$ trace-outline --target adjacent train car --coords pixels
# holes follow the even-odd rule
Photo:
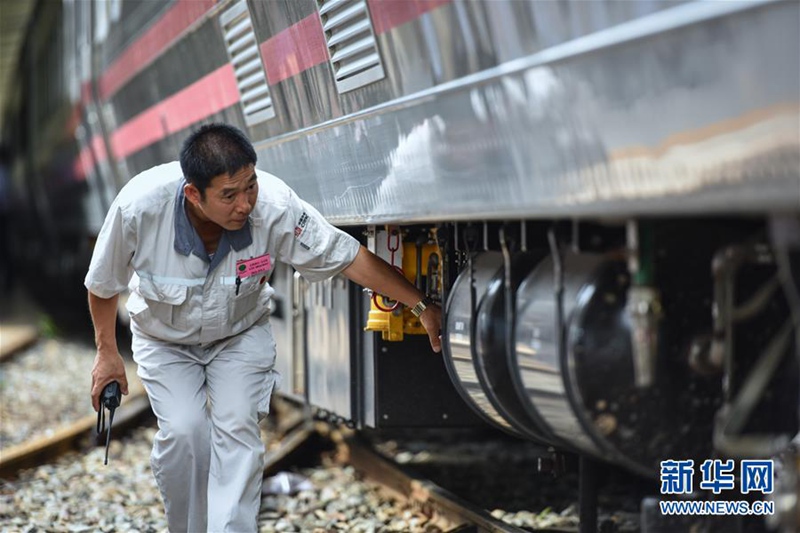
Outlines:
[[[780,457],[777,524],[797,524],[797,438],[800,413],[800,221],[800,4],[792,1],[689,2],[661,0],[468,1],[460,0],[177,0],[166,2],[65,0],[39,3],[22,57],[15,97],[7,112],[4,133],[18,156],[12,167],[17,196],[16,249],[27,274],[78,292],[93,240],[114,195],[131,176],[153,165],[173,160],[190,129],[213,120],[233,123],[247,132],[257,148],[259,167],[281,177],[329,219],[396,266],[445,308],[444,354],[434,357],[410,312],[378,295],[365,294],[342,278],[309,285],[286,265],[278,265],[271,281],[276,290],[272,319],[278,340],[284,390],[360,427],[491,425],[510,434],[605,461],[652,478],[669,459]]]

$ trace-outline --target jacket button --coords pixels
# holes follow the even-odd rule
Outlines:
[[[157,294],[159,300],[162,301],[164,300],[164,294],[160,292]]]

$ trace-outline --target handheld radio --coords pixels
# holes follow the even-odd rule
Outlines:
[[[108,428],[106,438],[106,447],[104,464],[107,465],[111,431],[115,410],[120,406],[121,400],[121,391],[118,381],[113,381],[105,386],[100,397],[101,406],[98,412],[97,427],[97,434],[102,433],[105,429],[105,408],[110,411]]]

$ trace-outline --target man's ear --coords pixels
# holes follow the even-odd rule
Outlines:
[[[194,205],[198,205],[201,201],[201,196],[200,192],[197,187],[190,183],[184,184],[184,196]]]

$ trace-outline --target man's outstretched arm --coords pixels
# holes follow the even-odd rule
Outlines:
[[[104,387],[113,381],[118,381],[123,394],[128,394],[128,386],[124,363],[122,358],[118,351],[116,336],[116,319],[118,294],[106,299],[89,292],[88,297],[91,316],[95,332],[95,340],[97,351],[92,371],[92,385],[91,392],[92,404],[95,411],[100,408],[99,397]]]
[[[355,260],[342,272],[347,278],[356,283],[404,304],[409,307],[414,306],[426,296],[404,277],[385,261],[361,246]],[[420,316],[420,321],[428,333],[432,349],[437,353],[441,351],[441,341],[440,337],[442,314],[441,308],[436,305],[430,305]]]

